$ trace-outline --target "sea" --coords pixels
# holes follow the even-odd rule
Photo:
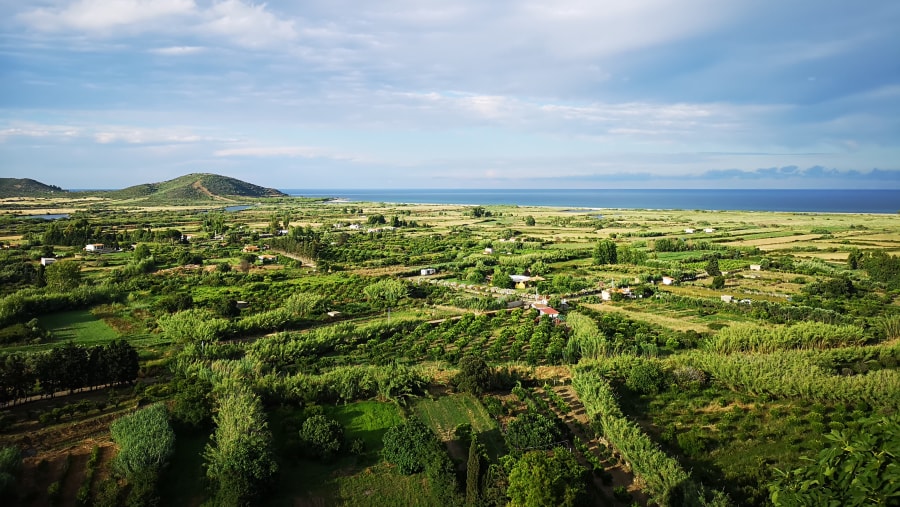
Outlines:
[[[710,189],[631,189],[627,190],[595,189],[376,189],[368,190],[322,189],[309,190],[296,189],[281,189],[287,195],[333,199],[339,202],[426,203],[435,204],[544,206],[580,209],[721,210],[844,213],[900,213],[900,190],[881,190],[747,189],[714,190]]]

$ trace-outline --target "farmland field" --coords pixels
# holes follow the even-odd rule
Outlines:
[[[161,505],[198,505],[219,502],[233,484],[246,486],[247,502],[274,505],[455,505],[476,489],[482,505],[507,505],[515,465],[533,460],[572,460],[583,473],[566,481],[597,504],[666,506],[672,496],[691,491],[693,503],[768,506],[772,488],[792,488],[775,470],[801,470],[830,445],[826,433],[895,424],[900,308],[895,254],[900,243],[900,216],[633,210],[574,210],[521,206],[398,205],[378,203],[328,203],[269,199],[233,213],[172,205],[129,207],[108,214],[81,209],[86,221],[37,222],[13,218],[0,224],[0,235],[13,245],[0,251],[5,280],[0,297],[0,395],[0,446],[16,444],[28,453],[23,474],[30,479],[16,495],[24,506],[60,498],[62,504],[75,505],[77,492],[95,504],[156,502]],[[111,421],[128,413],[144,413],[162,401],[175,438],[167,465],[142,477],[117,469],[112,459],[130,444],[112,440]],[[251,448],[260,477],[247,470],[223,481],[221,465],[231,444]],[[50,249],[77,269],[48,286],[36,261]],[[115,254],[83,256],[81,243],[84,238],[125,247]],[[108,451],[91,467],[84,452],[97,438]],[[70,476],[48,466],[61,467],[70,446],[80,446]],[[400,440],[411,454],[394,454],[395,431],[425,431]],[[258,257],[275,252],[277,263]],[[478,485],[466,472],[478,469]]]

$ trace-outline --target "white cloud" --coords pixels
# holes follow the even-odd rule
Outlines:
[[[281,157],[304,158],[324,158],[349,161],[357,161],[360,160],[356,157],[333,153],[329,150],[317,147],[301,146],[272,146],[268,147],[258,146],[246,146],[248,147],[229,148],[218,150],[213,153],[215,157]]]
[[[202,31],[215,34],[223,37],[242,46],[259,47],[292,40],[296,38],[297,34],[294,27],[294,21],[280,18],[268,10],[266,4],[246,4],[238,0],[227,0],[213,5],[204,15],[208,20],[200,26]]]
[[[194,54],[202,52],[206,50],[206,48],[201,46],[171,46],[169,47],[162,47],[149,50],[150,53],[168,56],[176,56]]]
[[[140,25],[155,22],[162,18],[185,15],[193,12],[196,7],[193,0],[79,0],[63,8],[38,8],[21,14],[20,18],[33,27],[45,31],[54,31],[64,29],[71,29],[89,32],[96,31],[104,31],[119,27]]]

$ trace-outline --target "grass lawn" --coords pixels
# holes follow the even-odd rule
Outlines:
[[[121,337],[119,334],[102,320],[93,315],[89,309],[83,309],[44,315],[38,318],[40,326],[52,332],[52,341],[38,344],[22,344],[3,348],[3,352],[34,352],[48,350],[63,342],[70,341],[86,346],[101,345]]]
[[[494,459],[504,453],[504,443],[498,427],[479,400],[470,394],[455,394],[432,400],[424,399],[415,404],[413,412],[444,441],[454,440],[454,429],[461,424],[470,424],[474,433],[479,435],[480,440],[484,443],[490,457]]]
[[[365,444],[365,453],[361,456],[345,455],[330,462],[321,462],[284,453],[285,443],[293,436],[286,433],[285,421],[293,416],[286,410],[278,411],[272,414],[270,424],[273,431],[275,451],[282,450],[279,462],[280,469],[275,490],[278,494],[270,500],[272,505],[415,505],[408,500],[421,494],[420,480],[398,475],[382,462],[380,456],[383,435],[390,427],[402,421],[398,406],[371,400],[344,405],[331,405],[323,407],[325,414],[341,423],[345,431],[345,440],[349,442],[359,437]]]

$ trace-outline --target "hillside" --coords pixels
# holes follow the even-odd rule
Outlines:
[[[45,184],[29,178],[0,178],[0,198],[45,196],[67,192],[59,187]]]
[[[163,182],[142,184],[115,191],[108,192],[104,196],[114,199],[134,199],[153,202],[168,201],[194,201],[198,200],[219,201],[225,201],[242,198],[277,197],[287,195],[277,190],[256,185],[233,178],[209,173],[193,173]]]

